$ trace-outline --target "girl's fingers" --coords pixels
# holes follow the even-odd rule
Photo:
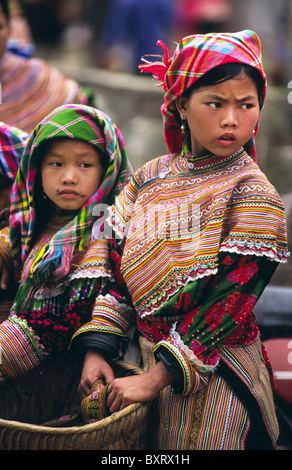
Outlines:
[[[118,411],[122,409],[122,401],[117,395],[113,400],[110,406],[107,402],[107,407],[108,407],[111,413],[117,412]]]

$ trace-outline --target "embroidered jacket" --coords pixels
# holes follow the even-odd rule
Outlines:
[[[120,237],[118,252],[109,243],[112,267],[121,286],[124,279],[130,295],[129,303],[120,302],[113,289],[111,293],[97,297],[91,322],[79,329],[74,338],[86,332],[92,331],[126,337],[134,314],[137,318],[137,327],[139,332],[156,343],[156,357],[163,360],[168,367],[171,362],[171,372],[177,374],[176,391],[183,394],[194,392],[219,362],[221,346],[251,344],[259,335],[252,309],[271,277],[279,262],[285,262],[287,255],[286,231],[283,205],[276,191],[249,155],[242,149],[234,155],[227,157],[208,156],[201,159],[193,159],[186,150],[180,155],[161,157],[150,162],[136,172],[132,180],[117,199],[108,220],[116,237]]]

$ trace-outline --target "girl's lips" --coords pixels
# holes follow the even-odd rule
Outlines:
[[[63,190],[62,192],[61,190],[59,194],[64,198],[68,199],[75,198],[79,196],[79,194],[73,190]]]
[[[236,138],[234,134],[232,133],[226,133],[222,135],[218,138],[218,140],[222,146],[229,146],[233,145],[236,140]]]

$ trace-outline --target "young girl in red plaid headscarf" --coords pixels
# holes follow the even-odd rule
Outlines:
[[[119,279],[126,283],[132,303],[118,304],[113,293],[98,297],[94,316],[86,328],[79,330],[76,340],[90,329],[95,332],[92,342],[97,350],[87,356],[81,380],[81,393],[86,394],[92,375],[103,376],[109,385],[107,405],[112,413],[135,401],[154,400],[149,431],[149,448],[162,450],[185,449],[225,450],[236,449],[273,449],[277,442],[278,428],[269,373],[269,362],[263,350],[253,308],[279,263],[288,257],[284,208],[276,191],[256,164],[255,137],[266,92],[266,78],[262,64],[260,40],[252,30],[236,33],[196,35],[181,39],[171,59],[165,45],[160,42],[165,54],[162,59],[152,62],[146,58],[140,69],[153,74],[165,91],[162,113],[168,153],[149,162],[136,172],[132,180],[118,197],[107,220],[121,239],[120,246],[122,253]],[[132,316],[136,315],[137,333],[135,339],[141,352],[146,373],[140,376],[114,379],[106,359],[105,338],[116,338],[116,345],[127,336]]]

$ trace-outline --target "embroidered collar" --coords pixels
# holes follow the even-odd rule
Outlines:
[[[237,152],[231,155],[225,156],[219,156],[212,153],[207,154],[201,157],[198,157],[190,152],[189,147],[188,140],[186,139],[183,145],[181,154],[178,157],[176,162],[179,170],[183,171],[198,172],[208,172],[225,166],[234,160],[246,153],[244,149],[240,148]]]

